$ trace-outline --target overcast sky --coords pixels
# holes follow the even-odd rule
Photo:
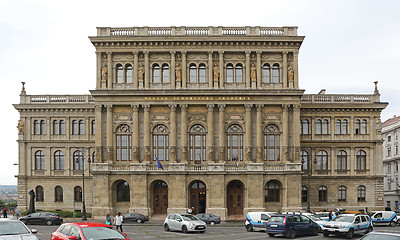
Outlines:
[[[382,102],[389,102],[389,106],[382,112],[382,122],[395,115],[400,115],[400,73],[400,1],[338,0],[333,1],[309,0],[275,0],[217,1],[213,0],[191,1],[116,1],[70,1],[0,0],[0,82],[2,87],[0,128],[1,132],[0,144],[1,150],[0,185],[17,184],[17,167],[12,164],[18,163],[17,126],[19,115],[12,105],[18,103],[22,80],[26,83],[27,94],[89,94],[89,90],[95,88],[95,50],[87,36],[96,36],[96,27],[172,26],[266,26],[271,27],[298,26],[298,35],[306,36],[299,54],[299,76],[300,88],[305,89],[307,94],[315,94],[325,88],[327,94],[372,94],[374,90],[374,81],[379,81],[378,86]]]

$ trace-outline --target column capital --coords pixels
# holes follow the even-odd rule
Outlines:
[[[288,104],[282,104],[282,109],[287,110],[289,106]]]
[[[262,51],[258,51],[256,52],[257,56],[260,56],[262,53]]]
[[[96,113],[97,112],[102,110],[102,105],[96,105],[95,108]]]
[[[217,52],[220,54],[220,55],[225,53],[224,52],[224,51],[221,50]]]
[[[138,51],[133,51],[132,54],[134,55],[138,55]]]
[[[300,52],[298,51],[293,51],[293,54],[296,55]]]
[[[109,57],[112,53],[113,52],[106,52],[106,53]]]
[[[177,105],[178,104],[170,104],[168,105],[170,108],[171,112],[174,111],[176,111]]]
[[[150,110],[150,105],[148,104],[142,104],[142,106],[144,109],[144,111],[149,112]]]
[[[251,109],[253,105],[251,104],[244,104],[244,105],[246,109],[246,111],[251,111]]]
[[[106,105],[107,112],[108,111],[112,111],[113,107],[113,105]]]
[[[214,106],[216,105],[213,104],[208,104],[206,105],[208,109],[208,111],[213,111],[214,110]]]
[[[97,56],[101,56],[102,52],[100,51],[95,51],[95,53]]]
[[[206,52],[210,55],[211,54],[212,56],[213,52],[214,51],[208,51]]]
[[[180,107],[182,110],[186,110],[188,106],[187,104],[180,104]]]
[[[262,111],[262,109],[264,106],[264,104],[256,104],[257,109],[258,113],[260,111]]]
[[[133,109],[133,111],[137,112],[139,109],[140,105],[136,104],[132,104],[131,106]]]
[[[176,51],[170,51],[171,56],[172,55],[175,55],[176,53]]]
[[[293,107],[294,111],[299,111],[300,109],[300,104],[294,104]]]
[[[246,56],[250,56],[251,52],[252,51],[245,51]]]
[[[149,55],[149,51],[145,51],[143,52],[145,56],[147,55],[148,56]]]
[[[283,55],[287,55],[288,53],[288,51],[283,51],[282,53]]]
[[[218,104],[218,107],[220,111],[223,111],[226,106],[226,104]]]
[[[181,51],[182,56],[186,56],[187,52],[188,51]]]

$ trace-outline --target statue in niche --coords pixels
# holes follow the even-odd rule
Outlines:
[[[134,161],[138,161],[139,159],[139,149],[136,145],[135,147],[133,147],[132,151],[133,155],[133,159]]]
[[[256,70],[254,62],[251,66],[250,70],[251,74],[250,78],[252,82],[253,81],[256,81]]]
[[[23,134],[24,132],[24,122],[20,119],[18,122],[17,128],[18,130],[18,134]]]
[[[219,75],[219,68],[216,63],[213,68],[213,75],[214,81],[218,81]]]
[[[101,73],[102,76],[101,81],[107,81],[107,77],[108,73],[107,65],[103,65]]]
[[[147,162],[151,161],[150,160],[150,148],[151,147],[148,146],[144,147],[144,160]]]
[[[176,159],[176,147],[175,146],[171,146],[170,148],[170,152],[171,160],[175,161]]]
[[[175,69],[176,81],[181,81],[182,78],[181,71],[182,70],[180,65],[178,64],[177,63]]]
[[[294,79],[294,71],[292,67],[290,66],[289,65],[288,72],[288,79],[289,81],[293,81]]]
[[[185,146],[181,148],[181,160],[183,161],[187,161],[187,147]]]
[[[110,161],[112,161],[113,157],[113,153],[112,149],[113,151],[112,147],[108,147],[107,150],[107,159]]]
[[[143,65],[140,65],[138,69],[138,77],[139,81],[143,81],[144,73],[144,69]]]
[[[214,148],[213,146],[209,146],[208,149],[208,154],[207,158],[209,158],[206,160],[210,161],[214,160]]]
[[[246,159],[249,161],[251,161],[252,157],[252,151],[251,147],[247,146],[246,149]]]
[[[225,159],[225,147],[221,146],[219,148],[219,160],[224,161]]]

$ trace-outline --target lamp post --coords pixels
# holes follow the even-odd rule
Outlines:
[[[86,214],[85,197],[85,175],[84,160],[84,156],[82,152],[82,155],[82,189],[82,221],[86,221],[87,219]],[[90,148],[88,148],[88,163],[90,163],[91,162],[90,157]],[[76,159],[76,161],[79,165],[80,160],[81,159]]]
[[[310,190],[310,160],[307,156],[307,158],[305,161],[303,154],[302,157],[301,155],[302,159],[302,161],[301,159],[302,164],[306,163],[307,165],[307,178],[308,182],[307,189],[307,212],[311,212],[310,205],[310,192],[309,194]]]

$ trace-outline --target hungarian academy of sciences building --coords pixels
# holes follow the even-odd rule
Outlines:
[[[119,28],[99,27],[96,36],[88,37],[96,50],[96,78],[89,95],[28,95],[23,82],[19,104],[13,105],[19,111],[18,132],[19,166],[18,176],[19,208],[23,211],[28,210],[30,199],[28,192],[35,193],[35,208],[43,210],[80,210],[85,201],[87,210],[95,216],[103,216],[107,214],[136,212],[151,216],[185,211],[193,206],[196,213],[208,212],[219,215],[224,219],[239,217],[250,211],[284,211],[315,210],[341,208],[351,210],[383,208],[382,142],[380,113],[388,103],[381,102],[377,84],[371,83],[371,94],[326,94],[324,90],[316,94],[306,94],[299,86],[298,52],[305,36],[298,36],[296,27],[145,27]]]

